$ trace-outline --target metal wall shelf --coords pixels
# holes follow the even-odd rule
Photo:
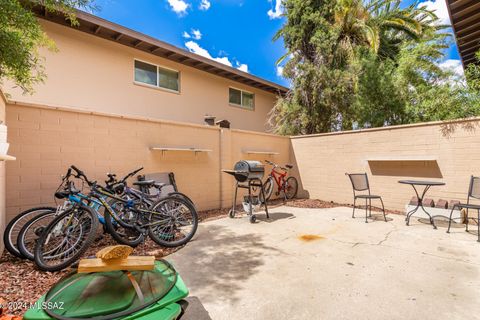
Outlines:
[[[184,147],[151,147],[150,149],[153,151],[160,151],[162,152],[162,156],[165,152],[194,152],[195,154],[199,153],[208,152],[212,152],[212,150],[210,149],[206,149],[191,147],[192,148]]]
[[[258,151],[247,150],[243,151],[243,153],[248,154],[255,154],[272,155],[278,155],[281,153],[270,151]]]

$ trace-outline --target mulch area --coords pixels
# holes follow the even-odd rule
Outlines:
[[[16,305],[28,305],[33,303],[37,300],[54,284],[63,276],[67,274],[69,270],[54,273],[39,271],[31,261],[24,260],[14,257],[5,250],[0,258],[0,300],[12,303]],[[297,199],[288,201],[285,203],[281,199],[269,201],[269,207],[274,208],[282,205],[300,208],[332,208],[342,206],[352,207],[350,205],[340,204],[314,199]],[[162,258],[182,248],[161,248],[149,239],[143,244],[139,245],[133,252],[137,255],[154,255],[157,259]],[[228,216],[229,207],[226,209],[201,211],[199,214],[199,221],[203,222],[226,217]],[[117,244],[110,236],[106,234],[98,239],[92,247],[86,252],[85,257],[94,256],[97,251],[106,246]],[[7,311],[12,314],[19,315],[23,314],[26,310],[22,308]],[[388,213],[398,214],[401,212],[387,210]],[[378,207],[371,210],[379,211]],[[240,205],[237,209],[242,210]]]

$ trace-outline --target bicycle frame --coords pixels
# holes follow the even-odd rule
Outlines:
[[[285,177],[286,178],[288,174],[288,172],[286,171],[280,172],[272,168],[270,175],[273,179],[277,185],[278,191],[279,191],[284,188],[286,181]]]

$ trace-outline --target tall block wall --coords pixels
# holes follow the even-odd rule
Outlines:
[[[270,156],[270,160],[282,163],[288,162],[290,157],[290,145],[289,138],[253,132],[139,118],[95,114],[78,111],[29,105],[8,104],[7,109],[7,123],[9,127],[10,154],[17,156],[17,161],[8,163],[6,176],[7,186],[7,221],[23,210],[34,206],[55,204],[53,195],[60,182],[60,178],[73,163],[80,168],[92,179],[104,181],[108,171],[121,176],[141,166],[145,168],[143,172],[174,172],[179,189],[191,197],[200,210],[231,206],[234,179],[220,170],[232,168],[235,162],[242,159],[264,160],[265,156],[252,155],[245,152],[251,150],[260,151],[266,149],[280,153],[275,156]],[[152,151],[151,147],[192,147],[210,150],[209,152],[167,151]]]
[[[368,172],[372,193],[382,195],[386,208],[404,210],[406,204],[414,194],[412,187],[398,183],[399,180],[408,179],[442,181],[447,184],[442,187],[432,187],[427,194],[427,198],[451,200],[466,200],[470,175],[480,175],[480,120],[445,123],[430,123],[346,132],[333,133],[308,136],[292,137],[292,153],[300,171],[299,175],[305,190],[309,197],[342,203],[353,203],[351,183],[344,173]]]

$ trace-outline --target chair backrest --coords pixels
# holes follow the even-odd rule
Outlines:
[[[363,191],[367,190],[370,191],[369,186],[368,177],[366,173],[360,173],[350,174],[346,173],[349,177],[353,187],[354,191]]]
[[[480,199],[480,177],[471,176],[468,195],[469,199],[471,197],[476,199]]]
[[[167,184],[161,190],[161,196],[165,196],[172,192],[176,192],[178,191],[176,183],[173,172],[160,172],[156,173],[148,173],[143,176],[145,180],[153,180],[157,182],[163,183]],[[150,194],[154,195],[158,194],[158,190],[154,187],[153,187],[149,189]]]

